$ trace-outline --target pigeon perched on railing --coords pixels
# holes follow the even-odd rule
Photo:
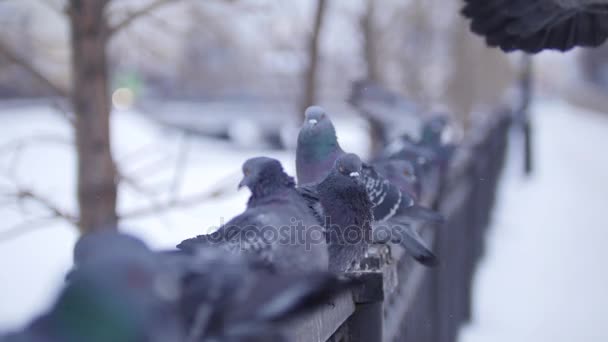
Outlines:
[[[395,159],[393,160],[379,160],[373,164],[377,172],[384,177],[391,183],[398,187],[400,191],[415,199],[416,201],[420,198],[421,192],[421,185],[419,181],[414,163],[409,160],[403,160]]]
[[[270,272],[266,269],[255,267],[243,256],[212,248],[200,250],[193,256],[186,258],[182,255],[174,255],[176,266],[184,273],[180,310],[187,336],[187,341],[240,341],[281,342],[286,340],[283,328],[284,323],[309,312],[327,305],[335,295],[342,293],[356,284],[353,280],[339,278],[329,272],[315,271],[295,273],[284,273]]]
[[[318,216],[327,221],[325,225],[329,250],[330,270],[341,272],[357,268],[359,262],[364,256],[368,246],[372,241],[373,204],[368,195],[366,187],[361,178],[362,163],[359,157],[353,154],[343,154],[335,160],[334,165],[327,176],[317,184],[310,184],[299,188],[300,192],[312,202],[318,201],[319,206],[311,206],[319,211]]]
[[[417,205],[415,198],[406,193],[402,193],[399,188],[377,172],[373,166],[363,163],[361,171],[361,180],[364,184],[373,206],[374,223],[387,223],[391,229],[400,230],[399,234],[392,234],[392,236],[404,236],[408,244],[417,244],[421,246],[415,250],[427,250],[424,255],[412,254],[414,258],[426,264],[433,264],[436,258],[417,235],[411,234],[411,227],[404,227],[410,219],[421,219],[434,223],[441,223],[443,219],[441,215],[429,209]],[[313,184],[321,182],[331,171],[331,165],[341,156],[346,154],[339,145],[333,124],[325,112],[321,107],[314,106],[308,108],[305,114],[306,118],[298,137],[298,144],[296,154],[296,166],[299,185]],[[408,251],[412,252],[411,248],[406,247]]]
[[[471,19],[471,31],[484,36],[487,44],[493,47],[499,47],[506,52],[520,50],[530,53],[536,53],[546,49],[552,49],[566,51],[578,46],[585,47],[596,47],[605,42],[608,37],[608,0],[465,0],[466,4],[462,11],[465,16]]]
[[[99,342],[212,341],[223,342],[242,341],[286,342],[284,327],[287,322],[313,310],[325,307],[332,298],[357,284],[355,280],[340,278],[326,271],[315,271],[285,274],[279,274],[257,266],[248,259],[216,248],[204,249],[192,254],[179,251],[153,252],[137,238],[115,232],[92,233],[81,239],[75,252],[77,264],[52,308],[21,331],[0,336],[2,342]],[[91,249],[81,258],[84,246]]]
[[[321,182],[329,172],[333,164],[338,157],[345,154],[339,144],[334,126],[322,107],[312,106],[307,109],[305,115],[305,121],[299,133],[296,154],[296,168],[299,185]],[[374,206],[374,220],[382,222],[388,220],[397,215],[405,208],[416,207],[415,199],[406,193],[402,193],[399,188],[378,173],[373,165],[363,163],[361,175]],[[439,213],[435,221],[441,221]],[[429,210],[420,207],[421,210]]]
[[[136,239],[115,233],[94,233],[87,237],[83,244],[93,249],[82,259],[77,259],[78,265],[71,273],[66,285],[49,311],[36,319],[21,332],[12,334],[0,339],[4,342],[13,341],[70,342],[85,341],[96,342],[117,341],[121,342],[142,341],[183,341],[183,336],[178,314],[179,280],[176,274],[163,267],[159,255],[152,252],[142,243],[134,243]]]
[[[414,167],[415,175],[420,185],[421,192],[437,194],[439,191],[441,180],[445,175],[456,148],[455,144],[443,141],[443,137],[449,125],[447,118],[442,115],[436,115],[427,120],[423,123],[421,137],[417,142],[407,134],[400,137],[386,147],[374,164],[382,164],[391,163],[391,161],[404,160],[410,162]]]
[[[243,166],[243,178],[239,187],[247,186],[252,192],[245,211],[228,222],[212,234],[198,236],[181,242],[176,248],[186,251],[193,252],[202,248],[222,248],[232,252],[247,255],[278,271],[297,272],[304,270],[323,270],[328,268],[328,256],[323,229],[306,202],[296,190],[294,180],[284,172],[281,163],[274,159],[263,157],[246,160]]]

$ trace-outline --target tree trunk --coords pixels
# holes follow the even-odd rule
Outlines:
[[[375,2],[378,0],[367,0],[366,10],[361,19],[361,23],[360,23],[364,41],[363,44],[363,51],[366,67],[366,79],[380,85],[382,82],[382,75],[381,66],[378,59],[378,54],[377,43],[380,37],[376,35],[375,24],[374,26],[375,10]]]
[[[116,211],[117,195],[116,168],[111,154],[110,137],[110,102],[106,53],[108,38],[108,28],[104,12],[108,0],[70,0],[70,11],[73,86],[72,95],[72,102],[75,113],[75,128],[78,162],[78,200],[80,216],[79,229],[83,234],[100,229],[116,229],[117,215]]]
[[[315,104],[317,97],[316,88],[318,67],[320,39],[325,9],[327,4],[326,0],[318,0],[314,23],[313,32],[310,38],[308,49],[308,64],[305,76],[304,92],[299,109],[299,114],[302,118],[305,111],[308,106]]]
[[[361,18],[360,24],[363,35],[363,54],[366,67],[366,79],[377,85],[382,85],[382,80],[381,67],[378,61],[378,53],[376,44],[379,38],[375,33],[374,21],[375,5],[376,0],[367,0],[366,9]],[[374,119],[373,115],[367,114],[367,118],[369,126],[370,143],[370,156],[376,156],[383,148],[386,143],[386,139],[385,128],[382,122]]]

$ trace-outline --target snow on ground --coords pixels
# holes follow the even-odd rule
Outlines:
[[[121,172],[139,183],[137,187],[126,185],[120,187],[119,205],[121,213],[131,213],[135,210],[160,204],[172,198],[175,166],[181,151],[188,150],[186,167],[177,194],[180,199],[218,188],[227,194],[193,206],[160,214],[157,210],[152,210],[152,215],[125,220],[121,224],[121,230],[137,235],[156,248],[172,248],[183,239],[208,232],[244,209],[248,192],[236,192],[242,162],[249,157],[264,155],[280,158],[291,175],[294,170],[294,159],[291,152],[271,152],[253,149],[235,149],[232,145],[205,138],[188,138],[175,131],[165,129],[133,112],[117,112],[113,117],[113,150]],[[78,236],[73,227],[63,221],[47,222],[40,225],[28,226],[27,233],[7,235],[12,226],[23,221],[23,209],[31,217],[41,214],[41,208],[28,204],[21,207],[13,203],[6,208],[4,198],[0,198],[0,327],[0,332],[20,326],[48,306],[61,286],[64,274],[71,267],[73,246]],[[4,171],[11,165],[19,165],[11,173],[21,186],[31,188],[65,210],[75,211],[75,161],[71,146],[63,140],[71,140],[71,133],[65,121],[51,109],[42,105],[10,106],[0,104],[0,192],[4,193],[14,185],[14,180],[6,176]],[[364,126],[360,119],[338,119],[336,123],[338,133],[347,149],[361,154],[368,145],[367,139],[362,139]],[[47,138],[23,146],[18,154],[6,146],[24,137],[41,137]]]
[[[569,342],[574,341],[597,342],[608,341],[608,273],[604,262],[608,259],[608,225],[605,218],[608,207],[608,153],[604,150],[608,145],[608,115],[585,112],[560,103],[544,102],[534,107],[536,163],[535,175],[530,179],[522,178],[512,150],[509,166],[501,186],[500,197],[492,228],[487,238],[486,254],[477,273],[474,289],[473,322],[463,330],[460,342],[505,341],[536,342],[540,341]]]

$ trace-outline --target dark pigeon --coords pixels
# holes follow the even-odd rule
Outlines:
[[[284,172],[280,162],[272,158],[260,157],[247,160],[243,166],[244,177],[239,186],[247,186],[252,192],[245,211],[231,220],[214,233],[185,240],[176,247],[181,250],[192,252],[202,248],[212,248],[217,247],[254,258],[260,263],[281,272],[298,272],[304,270],[323,270],[328,268],[328,257],[323,228],[309,207],[307,201],[296,191],[294,179]]]
[[[503,51],[508,52],[519,50],[530,53],[537,53],[547,49],[566,51],[578,46],[585,47],[596,47],[605,42],[608,37],[608,0],[465,0],[465,5],[462,11],[463,15],[471,20],[470,28],[474,32],[485,37],[487,45],[494,47],[500,47]]]
[[[442,179],[444,178],[457,146],[452,143],[445,143],[443,137],[449,125],[447,118],[442,115],[436,115],[425,121],[422,130],[420,139],[417,142],[408,135],[404,135],[386,147],[374,165],[381,164],[396,160],[404,160],[410,162],[414,167],[415,173],[420,186],[420,192],[426,194],[434,194],[435,196],[439,193]]]
[[[219,249],[205,249],[197,252],[193,257],[185,259],[179,255],[176,263],[184,275],[180,310],[189,341],[211,340],[218,341],[287,341],[286,337],[285,324],[294,318],[325,306],[332,297],[357,284],[351,280],[341,279],[327,272],[315,271],[296,273],[282,273],[270,272],[266,269],[254,267],[245,257]]]
[[[374,163],[374,167],[378,173],[387,179],[391,183],[398,187],[401,192],[404,193],[413,198],[417,201],[420,197],[421,191],[421,186],[419,181],[414,163],[408,160],[403,160],[395,159],[393,160],[382,160]]]
[[[246,258],[218,249],[204,249],[191,254],[179,251],[153,252],[136,238],[114,232],[92,234],[81,239],[74,255],[81,255],[85,246],[91,248],[84,260],[77,257],[78,264],[53,307],[22,331],[0,337],[2,342],[28,342],[115,341],[119,342],[190,341],[258,341],[287,342],[285,324],[294,318],[325,306],[330,299],[357,284],[353,281],[341,279],[327,272],[315,271],[292,274],[279,274],[257,267]]]
[[[27,341],[64,342],[88,341],[93,342],[115,341],[120,342],[143,341],[181,341],[183,337],[178,317],[179,279],[174,273],[163,267],[158,255],[154,253],[141,244],[144,248],[121,248],[132,244],[134,238],[110,232],[99,235],[94,233],[87,237],[85,244],[93,249],[71,274],[68,282],[49,311],[33,321],[24,331],[10,335],[4,341]]]
[[[317,209],[321,211],[319,216],[324,218],[328,237],[330,262],[330,270],[340,272],[356,269],[364,255],[372,238],[373,204],[370,200],[365,185],[361,180],[362,163],[358,156],[351,154],[343,154],[335,160],[334,165],[327,176],[317,184],[299,187],[301,192],[319,203]]]
[[[327,165],[333,163],[341,156],[346,154],[341,148],[338,142],[334,126],[329,118],[321,107],[313,106],[306,110],[306,119],[298,137],[298,144],[296,154],[296,165],[299,185],[304,185],[322,181],[327,176],[331,169],[326,169]],[[375,223],[392,223],[388,226],[396,229],[412,219],[427,221],[434,224],[442,223],[441,215],[416,204],[415,198],[406,193],[401,192],[399,188],[377,172],[373,165],[363,164],[361,171],[361,180],[364,184],[373,207],[373,215]],[[409,240],[414,240],[422,246],[416,249],[423,249],[427,251],[423,259],[435,259],[433,253],[425,246],[423,241],[412,235]],[[408,233],[410,229],[403,229],[393,236]]]

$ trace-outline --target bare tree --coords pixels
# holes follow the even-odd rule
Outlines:
[[[65,89],[46,76],[26,59],[18,55],[6,44],[0,43],[0,53],[16,64],[21,65],[43,84],[60,96],[70,98],[74,113],[74,127],[78,167],[78,204],[79,208],[78,223],[79,230],[84,234],[99,229],[115,229],[118,218],[116,207],[118,179],[115,164],[112,156],[110,138],[110,113],[111,109],[108,79],[108,70],[107,49],[110,39],[123,28],[127,27],[137,19],[166,4],[177,0],[157,0],[135,12],[128,13],[123,20],[111,26],[107,19],[107,10],[110,0],[70,0],[67,5],[67,13],[71,31],[71,59],[72,81],[71,89]],[[29,195],[21,197],[34,197]]]
[[[367,80],[377,83],[382,83],[382,71],[381,66],[379,63],[377,42],[380,40],[376,32],[375,22],[376,0],[367,0],[366,9],[363,14],[360,21],[360,26],[363,33],[363,52],[366,69],[366,76]]]
[[[75,130],[78,161],[78,198],[80,218],[79,223],[80,231],[84,233],[97,229],[113,229],[117,223],[116,205],[117,201],[117,188],[116,167],[112,156],[110,142],[110,98],[108,86],[108,73],[106,50],[110,31],[105,15],[107,0],[70,0],[69,15],[71,31],[71,45],[72,57],[71,61],[73,80],[71,100],[75,114]]]
[[[327,4],[327,0],[318,0],[317,7],[315,13],[313,29],[308,45],[308,64],[305,72],[304,87],[304,91],[299,109],[299,115],[303,115],[307,107],[313,104],[317,101],[317,85],[320,43],[321,33]]]
[[[376,0],[367,0],[365,10],[360,19],[360,28],[363,34],[363,45],[362,43],[364,61],[366,69],[366,80],[382,86],[382,69],[379,60],[377,43],[380,39],[376,33],[375,20],[375,14]],[[370,151],[371,156],[377,155],[385,144],[385,127],[383,123],[374,116],[364,110],[359,111],[367,119],[369,126],[369,133],[371,142]]]

